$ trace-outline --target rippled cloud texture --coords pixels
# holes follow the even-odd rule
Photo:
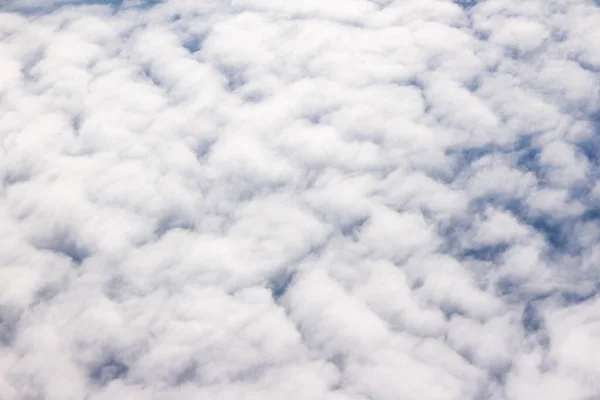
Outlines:
[[[334,0],[132,1],[4,0],[0,18],[0,398],[50,400],[150,399],[427,400],[593,400],[600,395],[600,110],[600,7],[585,0],[490,0],[478,2],[439,0]]]

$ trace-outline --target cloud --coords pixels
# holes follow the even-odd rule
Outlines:
[[[600,274],[599,69],[600,8],[592,1],[382,1],[346,0],[285,3],[262,0],[189,2],[185,1],[3,1],[0,12],[0,399],[213,399],[475,399],[518,400],[532,398],[589,400],[600,393],[597,362]]]

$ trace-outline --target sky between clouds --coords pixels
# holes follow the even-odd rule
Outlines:
[[[595,2],[583,0],[498,0],[453,2],[448,0],[272,0],[138,1],[4,0],[0,10],[0,399],[46,400],[154,399],[485,400],[590,400],[600,398],[600,96],[600,8]]]

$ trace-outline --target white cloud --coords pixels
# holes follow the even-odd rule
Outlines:
[[[518,400],[534,398],[587,400],[600,393],[597,363],[600,232],[598,225],[598,122],[600,8],[591,1],[374,1],[352,0],[288,2],[265,1],[26,1],[4,1],[0,8],[0,399],[168,399],[191,398],[238,399],[475,399]]]

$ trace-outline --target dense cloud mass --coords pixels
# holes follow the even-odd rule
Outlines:
[[[600,398],[600,6],[592,0],[302,0],[164,0],[4,0],[0,10],[0,399],[39,400],[187,399],[392,400],[590,400]]]

